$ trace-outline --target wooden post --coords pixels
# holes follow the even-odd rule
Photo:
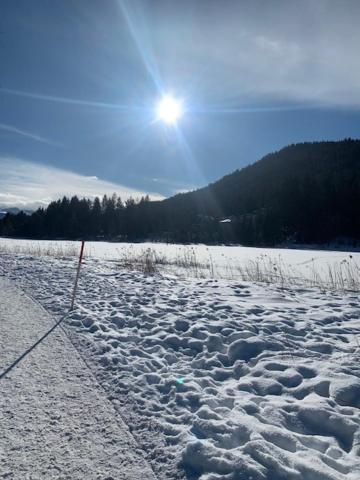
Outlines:
[[[74,308],[74,306],[77,289],[80,272],[84,249],[85,242],[86,241],[82,240],[81,245],[81,247],[79,259],[76,276],[73,292],[70,309],[71,312]]]

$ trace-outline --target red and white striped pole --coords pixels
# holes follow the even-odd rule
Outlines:
[[[85,242],[86,241],[82,240],[81,245],[81,247],[79,259],[76,276],[71,303],[70,310],[71,312],[74,308],[75,299],[76,295],[79,277],[80,273],[81,265],[83,258],[83,257]]]

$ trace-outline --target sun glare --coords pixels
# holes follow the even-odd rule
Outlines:
[[[159,102],[156,109],[157,111],[157,118],[165,123],[175,125],[181,117],[183,113],[183,109],[181,101],[169,95],[162,98]]]

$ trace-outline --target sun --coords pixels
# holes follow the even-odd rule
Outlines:
[[[183,114],[183,108],[182,101],[177,99],[170,95],[165,95],[167,96],[162,97],[158,103],[156,109],[157,114],[157,118],[167,124],[171,125],[175,125],[180,118]]]

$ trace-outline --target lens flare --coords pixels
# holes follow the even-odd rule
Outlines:
[[[172,125],[176,124],[183,114],[183,106],[181,101],[169,95],[162,98],[159,102],[156,108],[157,116],[158,119],[168,124]]]

